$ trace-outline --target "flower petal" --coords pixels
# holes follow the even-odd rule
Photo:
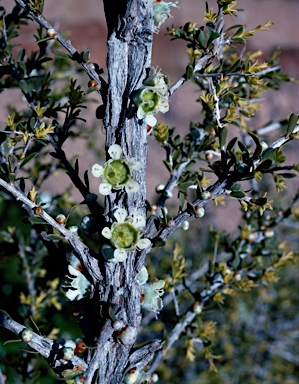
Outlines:
[[[75,276],[79,276],[79,275],[81,272],[73,267],[73,266],[69,264],[68,267],[68,269],[71,275]]]
[[[142,239],[138,240],[138,241],[136,245],[139,249],[145,249],[150,247],[151,243],[152,242],[148,239]]]
[[[144,285],[147,281],[149,276],[148,273],[148,272],[145,266],[143,266],[139,272],[137,276],[138,281],[140,285]]]
[[[163,113],[167,112],[169,110],[169,106],[168,99],[166,98],[160,98],[159,101],[159,111]]]
[[[122,149],[120,145],[116,144],[115,144],[111,146],[110,146],[108,150],[108,152],[111,158],[115,160],[120,159],[122,153]]]
[[[143,216],[139,215],[135,216],[134,216],[132,220],[132,224],[136,229],[141,228],[145,226],[146,222]]]
[[[125,189],[127,193],[131,193],[139,191],[139,183],[137,181],[133,180],[130,180],[126,183],[125,188]]]
[[[114,216],[116,219],[118,223],[123,223],[127,217],[128,215],[127,211],[123,208],[119,208],[115,211]]]
[[[102,234],[105,238],[110,239],[111,239],[112,234],[110,228],[106,227],[102,230]]]
[[[93,165],[91,171],[92,175],[97,178],[101,177],[103,174],[103,170],[104,170],[103,166],[100,165],[96,163],[96,164]]]
[[[141,162],[134,159],[130,159],[129,162],[130,169],[135,170],[133,171],[137,171],[141,169],[142,168],[142,164]]]
[[[122,262],[126,260],[127,258],[127,252],[123,249],[116,249],[114,252],[114,257],[117,262]]]
[[[99,187],[99,191],[102,195],[106,196],[110,194],[112,189],[112,186],[110,184],[106,183],[101,183]]]
[[[157,119],[152,115],[146,115],[145,120],[146,124],[150,126],[150,127],[154,127],[157,123]]]
[[[80,296],[80,292],[77,290],[69,289],[66,293],[66,298],[71,301],[76,300],[77,296],[79,298],[78,296]]]
[[[159,290],[164,287],[165,283],[165,281],[163,280],[159,280],[157,281],[153,283],[152,282],[152,286],[155,290]],[[163,294],[162,292],[161,294]]]
[[[138,120],[139,118],[140,120],[144,118],[145,116],[145,112],[143,110],[141,104],[138,108],[137,113]]]

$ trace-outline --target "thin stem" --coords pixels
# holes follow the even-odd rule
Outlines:
[[[39,216],[43,219],[49,224],[60,232],[70,243],[80,258],[83,264],[93,281],[95,283],[102,279],[102,276],[98,264],[97,260],[91,256],[89,248],[79,239],[79,237],[73,234],[67,229],[62,225],[58,224],[53,218],[44,211],[43,210]],[[7,182],[0,178],[0,185],[13,195],[30,209],[33,210],[38,206],[29,199],[12,184],[7,183]]]
[[[186,328],[193,320],[196,316],[196,315],[197,314],[192,311],[188,311],[186,314],[185,318],[175,325],[175,326],[170,334],[169,333],[167,345],[160,351],[157,354],[149,369],[148,368],[148,373],[154,373],[159,364],[160,364],[165,357],[167,353],[173,345],[179,338],[182,333]]]
[[[16,2],[20,7],[24,8],[35,21],[40,25],[47,30],[51,29],[55,31],[55,39],[72,55],[72,59],[76,61],[85,71],[90,78],[95,80],[101,86],[102,90],[97,90],[97,93],[101,94],[104,102],[105,102],[106,98],[106,91],[107,85],[103,78],[99,76],[95,69],[91,66],[87,65],[82,59],[78,51],[74,48],[69,40],[65,40],[54,28],[49,22],[45,20],[43,16],[34,11],[30,10],[30,5],[25,2],[21,0],[16,0]]]

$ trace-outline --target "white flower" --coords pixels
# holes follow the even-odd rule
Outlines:
[[[66,288],[71,288],[66,291],[66,296],[70,301],[76,300],[80,300],[84,297],[88,290],[90,286],[90,282],[88,280],[81,271],[82,271],[83,267],[78,259],[73,253],[70,258],[70,263],[68,266],[69,273],[73,276],[66,276],[72,281],[63,286]]]
[[[158,32],[159,28],[170,16],[170,7],[177,7],[177,3],[161,1],[155,1],[153,5],[154,17],[155,32]]]
[[[146,124],[152,127],[156,125],[157,121],[154,115],[159,112],[165,113],[169,110],[168,95],[167,96],[168,86],[168,78],[161,73],[158,69],[152,67],[152,74],[144,81],[143,85],[136,93],[133,100],[136,106],[138,107],[137,112],[137,117],[140,119],[145,119]]]
[[[133,217],[129,217],[127,211],[122,208],[118,208],[114,214],[116,221],[112,224],[111,228],[105,227],[102,231],[102,235],[106,238],[110,240],[112,244],[116,249],[114,251],[113,258],[108,261],[115,262],[121,262],[127,259],[127,252],[137,248],[138,249],[145,249],[151,246],[151,241],[148,239],[141,239],[142,233],[141,229],[145,226],[145,219],[140,215]]]
[[[165,284],[165,280],[159,280],[153,283],[147,283],[148,278],[148,274],[147,270],[144,266],[140,271],[137,277],[138,281],[141,286],[141,307],[142,307],[157,314],[160,312],[163,307],[163,302],[161,297],[164,293],[163,288]]]
[[[108,150],[111,159],[106,162],[104,166],[98,164],[94,164],[91,171],[93,176],[98,178],[101,177],[103,182],[99,185],[99,192],[103,195],[108,195],[111,193],[112,189],[116,190],[125,189],[127,193],[137,192],[139,189],[139,184],[133,179],[133,171],[137,171],[141,169],[142,165],[140,162],[134,159],[127,159],[121,156],[122,154],[122,148],[117,144],[113,144]]]

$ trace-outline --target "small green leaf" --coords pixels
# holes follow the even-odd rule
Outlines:
[[[31,160],[37,156],[38,154],[38,152],[33,152],[22,160],[20,167],[21,168],[25,165]]]
[[[82,53],[82,55],[83,61],[86,62],[89,60],[90,56],[90,50],[88,49],[86,50]]]
[[[229,189],[230,190],[235,191],[239,191],[241,187],[242,186],[238,183],[236,183],[232,185]]]
[[[262,155],[261,160],[263,160],[263,161],[272,157],[275,153],[275,149],[271,148],[267,148],[269,149],[266,149]]]
[[[288,122],[287,133],[287,137],[291,135],[293,131],[297,124],[298,118],[298,117],[294,112],[290,117]]]
[[[266,204],[268,200],[267,198],[260,198],[256,199],[251,199],[250,202],[252,202],[252,203],[257,205],[262,206]]]
[[[282,177],[285,178],[289,179],[292,178],[297,177],[297,175],[292,173],[277,173],[277,175]]]
[[[232,150],[234,146],[238,139],[239,138],[235,137],[231,140],[230,141],[227,146],[227,150],[230,151]]]
[[[186,79],[189,80],[190,80],[194,73],[194,71],[192,65],[189,64],[186,68]]]
[[[243,198],[247,195],[243,192],[241,191],[234,191],[232,192],[231,192],[229,196],[231,197],[238,198]]]
[[[57,50],[53,50],[52,52],[55,56],[66,59],[71,59],[72,61],[72,56],[69,55],[61,51]]]
[[[229,130],[225,127],[224,127],[220,130],[219,134],[219,138],[220,148],[223,148],[225,145],[226,140],[228,131]]]
[[[31,224],[47,224],[44,220],[38,217],[29,217],[28,220],[29,220]]]
[[[248,153],[248,149],[242,142],[238,141],[238,145],[241,151],[247,153]]]
[[[27,82],[26,81],[22,79],[21,81],[20,79],[19,86],[22,91],[26,93],[28,90]]]
[[[187,212],[192,215],[196,214],[196,211],[194,206],[192,206],[194,205],[188,202],[187,205]]]
[[[54,234],[49,234],[48,236],[47,234],[47,239],[49,240],[56,241],[60,241],[66,239],[63,236]]]

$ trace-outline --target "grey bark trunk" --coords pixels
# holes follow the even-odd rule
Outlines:
[[[150,67],[152,47],[152,33],[153,29],[152,12],[152,1],[141,0],[119,1],[104,0],[105,11],[108,29],[107,51],[108,85],[107,102],[104,123],[106,131],[106,150],[113,144],[121,145],[124,155],[139,160],[143,165],[142,169],[138,171],[135,178],[139,183],[141,189],[137,192],[129,195],[123,191],[111,194],[105,200],[105,220],[111,224],[113,211],[117,207],[125,208],[130,216],[139,215],[146,215],[145,199],[146,193],[145,173],[148,149],[146,135],[146,128],[144,122],[138,120],[132,108],[131,96],[134,91],[140,88],[146,75],[146,69]],[[98,320],[99,324],[96,340],[98,345],[89,363],[89,373],[85,383],[92,383],[97,374],[96,383],[101,384],[119,384],[123,382],[124,373],[132,367],[144,368],[152,356],[154,351],[160,347],[160,342],[154,342],[129,355],[135,340],[129,345],[124,345],[117,337],[117,332],[113,327],[114,320],[121,320],[127,326],[132,326],[137,330],[141,322],[140,305],[140,287],[136,279],[136,275],[145,261],[146,252],[141,252],[130,252],[127,260],[123,263],[105,263],[102,282],[100,281],[95,293],[95,297],[101,304],[100,309],[106,308],[106,313]]]

